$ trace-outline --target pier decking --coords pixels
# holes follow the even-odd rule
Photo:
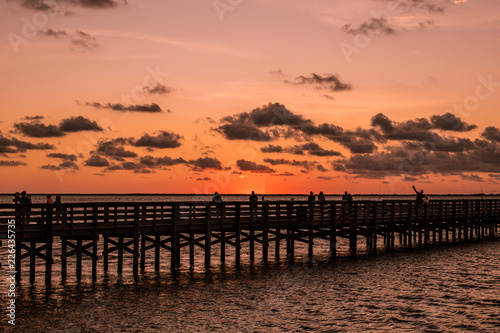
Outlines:
[[[0,204],[0,235],[10,250],[14,248],[11,239],[15,239],[15,269],[17,279],[22,278],[22,261],[29,258],[29,271],[30,281],[35,281],[36,257],[45,261],[45,283],[51,284],[54,253],[54,246],[60,246],[61,276],[67,276],[67,261],[69,257],[76,256],[76,277],[81,280],[83,255],[92,259],[92,278],[97,280],[97,269],[100,264],[107,273],[111,254],[117,252],[117,272],[122,274],[125,251],[132,255],[133,274],[137,275],[145,266],[147,251],[154,251],[154,266],[156,271],[160,271],[160,248],[169,251],[170,268],[174,273],[181,262],[180,249],[187,247],[189,255],[189,265],[195,265],[195,249],[203,251],[205,267],[210,267],[214,245],[219,247],[220,263],[226,262],[226,247],[234,247],[235,264],[241,264],[241,248],[247,245],[251,261],[255,260],[256,245],[260,247],[261,259],[266,263],[269,258],[269,248],[273,248],[276,261],[281,258],[280,245],[286,241],[286,258],[293,260],[297,242],[307,243],[307,256],[313,258],[315,238],[329,241],[332,259],[337,256],[337,239],[341,237],[349,240],[351,255],[356,255],[358,240],[364,239],[370,252],[375,254],[382,245],[393,251],[397,239],[400,246],[408,248],[446,242],[459,242],[477,239],[494,238],[499,236],[500,215],[500,200],[432,200],[427,204],[418,204],[414,201],[332,201],[318,202],[296,201],[230,202],[219,203],[197,202],[85,203],[16,205]]]

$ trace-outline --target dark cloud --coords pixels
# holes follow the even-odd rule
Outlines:
[[[74,46],[74,50],[81,51],[83,51],[92,50],[100,47],[100,45],[95,37],[94,37],[87,33],[78,30],[73,34],[70,36],[72,46]]]
[[[59,125],[59,129],[64,132],[68,132],[89,131],[103,131],[103,129],[98,125],[96,121],[92,121],[82,116],[72,117],[62,120]]]
[[[319,144],[311,142],[301,145],[300,148],[301,149],[308,152],[310,154],[308,155],[321,156],[342,156],[341,152],[330,150],[326,150],[318,145]]]
[[[25,166],[26,164],[25,162],[19,161],[11,161],[1,160],[0,163],[0,167],[17,166]]]
[[[89,106],[99,109],[107,109],[124,112],[128,111],[133,112],[155,113],[164,112],[159,105],[155,103],[147,104],[134,104],[126,106],[122,104],[118,103],[109,103],[103,104],[96,102],[84,102],[84,105]]]
[[[142,137],[137,140],[132,140],[131,144],[137,147],[141,147],[158,148],[162,149],[167,148],[175,148],[181,146],[180,140],[183,138],[179,135],[171,132],[164,131],[160,131],[153,134],[157,134],[155,135],[144,134]]]
[[[158,83],[156,85],[152,86],[148,86],[143,88],[144,92],[149,95],[153,94],[157,94],[162,95],[168,94],[174,91],[174,89],[170,87],[168,87],[162,84]]]
[[[105,158],[101,156],[97,155],[93,155],[85,161],[85,165],[87,166],[96,167],[105,167],[110,165],[109,161]]]
[[[278,103],[270,103],[249,112],[245,112],[231,116],[225,117],[221,119],[221,126],[217,127],[215,130],[224,135],[225,139],[236,140],[270,141],[281,136],[285,138],[301,139],[305,136],[310,136],[321,135],[346,147],[353,153],[370,153],[376,151],[376,146],[372,140],[383,141],[384,139],[383,135],[374,130],[368,130],[358,129],[354,131],[346,131],[341,127],[331,124],[325,123],[317,125],[311,120],[295,114],[288,110],[285,106]],[[301,154],[300,150],[296,150],[294,154]],[[268,152],[266,147],[263,152]],[[265,132],[260,128],[266,128]]]
[[[348,24],[342,26],[341,30],[347,34],[356,35],[378,35],[383,34],[388,35],[392,35],[396,34],[396,28],[392,27],[387,20],[383,17],[371,17],[368,21],[364,22],[357,26],[352,26],[354,25]]]
[[[254,162],[241,159],[236,162],[236,163],[238,167],[241,171],[250,171],[253,173],[274,173],[275,171],[267,166],[255,163],[256,162]]]
[[[67,132],[92,131],[103,131],[103,129],[98,125],[96,121],[92,121],[82,116],[66,118],[62,120],[58,126],[54,125],[46,125],[40,122],[40,116],[32,117],[35,121],[27,122],[15,123],[14,127],[16,131],[30,137],[60,137],[65,136]]]
[[[204,158],[199,158],[195,160],[190,160],[189,163],[192,166],[194,170],[199,171],[207,169],[223,170],[222,164],[218,159],[209,157],[202,157]]]
[[[475,181],[479,182],[483,181],[483,178],[477,175],[473,174],[467,175],[468,174],[464,174],[460,175],[461,179],[467,181]]]
[[[150,155],[148,155],[140,158],[140,163],[147,166],[152,168],[156,167],[171,166],[181,164],[187,164],[188,162],[182,158],[177,158],[173,159],[173,158],[167,156],[161,157],[154,157]]]
[[[77,160],[78,157],[77,156],[73,154],[55,153],[51,153],[46,155],[47,157],[54,158],[63,159],[61,160],[69,161],[73,162]]]
[[[351,90],[352,86],[349,84],[341,82],[338,74],[324,74],[323,76],[318,74],[312,73],[310,77],[302,76],[297,77],[294,82],[286,81],[284,82],[291,84],[304,85],[306,84],[315,86],[315,88],[320,89],[326,89],[333,92]]]
[[[475,125],[470,125],[464,122],[460,118],[455,115],[448,112],[442,115],[434,115],[429,118],[434,128],[443,130],[448,131],[452,131],[461,132],[470,131],[478,127]]]
[[[43,35],[46,36],[57,38],[66,37],[68,36],[68,33],[62,30],[57,30],[50,29],[43,31],[44,30],[39,30],[38,33]]]
[[[68,0],[63,2],[63,3],[74,7],[78,7],[92,9],[107,9],[112,8],[118,5],[118,2],[113,0]],[[26,8],[37,11],[54,12],[60,10],[61,1],[40,0],[20,0],[21,5]]]
[[[403,11],[414,10],[422,10],[427,11],[433,13],[443,13],[447,4],[452,2],[451,1],[435,0],[384,0],[388,2],[396,3],[399,8]]]
[[[209,177],[204,177],[202,178],[196,178],[197,181],[208,181],[212,179]]]
[[[481,136],[490,141],[494,141],[495,142],[500,143],[500,132],[499,128],[491,126],[488,126],[481,134]]]
[[[45,143],[39,143],[35,144],[17,139],[18,138],[4,136],[0,130],[0,153],[10,153],[23,152],[27,150],[46,150],[55,149],[55,146]]]
[[[43,169],[52,170],[54,171],[63,170],[78,170],[79,168],[77,164],[71,161],[66,161],[64,162],[63,162],[58,165],[54,165],[50,164],[44,165],[39,168]]]
[[[44,119],[44,116],[38,115],[34,116],[26,116],[22,119],[24,120],[33,121]]]
[[[38,122],[33,122],[29,123],[25,122],[15,123],[14,127],[16,131],[30,137],[44,138],[51,137],[61,137],[66,135],[58,126],[52,125],[46,125],[42,123]]]
[[[274,166],[277,165],[288,165],[297,167],[301,167],[308,171],[316,169],[317,170],[322,172],[327,170],[326,169],[315,161],[308,161],[290,160],[282,158],[280,159],[273,159],[267,158],[263,161]]]
[[[126,158],[134,158],[138,156],[135,152],[125,150],[124,145],[128,143],[128,140],[124,138],[116,138],[109,140],[101,140],[97,143],[95,153],[115,160],[122,161]]]
[[[269,144],[268,146],[262,147],[260,149],[262,152],[267,153],[278,153],[283,152],[283,147],[278,145],[273,145]]]

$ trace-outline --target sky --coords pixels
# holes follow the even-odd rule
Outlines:
[[[500,3],[496,0],[196,0],[0,0],[0,91],[0,193],[26,190],[31,193],[250,193],[269,194],[304,193],[403,194],[413,193],[412,186],[435,194],[500,193],[500,65]]]

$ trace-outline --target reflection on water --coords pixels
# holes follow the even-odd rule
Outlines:
[[[25,280],[19,285],[17,331],[32,332],[114,332],[118,331],[131,332],[141,331],[162,332],[294,332],[312,331],[319,332],[496,332],[500,331],[500,244],[497,240],[383,254],[376,256],[363,256],[355,260],[342,258],[333,263],[329,262],[327,256],[317,256],[311,265],[302,259],[293,264],[282,262],[267,265],[258,264],[237,269],[231,266],[215,268],[208,272],[183,270],[176,278],[168,273],[143,273],[136,282],[127,272],[122,279],[115,274],[101,277],[97,284],[69,282],[55,285],[48,292],[41,282],[31,286]],[[2,327],[13,332],[2,320]]]

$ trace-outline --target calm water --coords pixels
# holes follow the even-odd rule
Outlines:
[[[203,267],[203,252],[197,251],[194,270],[183,264],[176,278],[169,273],[169,255],[164,251],[160,275],[153,273],[153,250],[148,254],[146,269],[135,282],[132,276],[130,256],[126,255],[123,277],[116,275],[116,253],[110,257],[110,272],[105,276],[100,265],[98,272],[98,280],[94,285],[90,280],[90,265],[85,266],[82,283],[75,280],[74,257],[69,260],[67,281],[60,281],[58,268],[61,260],[55,259],[54,284],[48,291],[43,282],[43,270],[38,270],[36,284],[30,285],[25,271],[21,282],[17,284],[17,326],[13,329],[3,314],[0,330],[30,332],[298,332],[500,332],[500,241],[487,241],[427,248],[409,251],[383,252],[377,256],[360,255],[357,260],[347,258],[347,244],[341,242],[338,246],[340,257],[333,263],[329,261],[328,242],[317,241],[313,263],[307,263],[305,246],[297,244],[295,264],[287,263],[282,248],[282,260],[265,265],[260,262],[261,254],[257,251],[255,264],[251,266],[248,256],[248,243],[242,249],[242,268],[235,268],[233,250],[227,249],[227,265],[222,267],[218,261],[219,248],[215,247],[212,256],[213,269],[206,271]],[[1,250],[2,266],[0,285],[0,302],[3,309],[7,303],[6,247]],[[182,262],[187,263],[187,252],[182,252]],[[270,257],[275,256],[271,246]]]

